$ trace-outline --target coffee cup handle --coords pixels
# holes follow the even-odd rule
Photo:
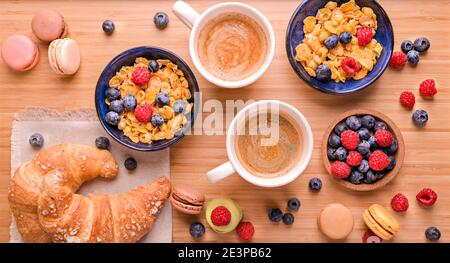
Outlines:
[[[229,161],[207,172],[207,177],[209,182],[211,183],[215,183],[235,173],[235,170]]]
[[[189,5],[183,1],[176,1],[173,6],[172,9],[174,13],[185,25],[191,29],[192,29],[195,20],[201,15]]]

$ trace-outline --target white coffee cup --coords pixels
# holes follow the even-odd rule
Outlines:
[[[273,59],[275,51],[275,37],[273,29],[268,19],[258,10],[248,5],[237,2],[228,2],[215,5],[209,8],[201,14],[196,11],[189,5],[182,1],[177,1],[173,6],[173,12],[183,23],[191,29],[189,44],[189,50],[191,58],[195,66],[202,76],[215,85],[226,88],[237,88],[246,86],[251,84],[263,75],[270,65]],[[197,51],[197,41],[201,30],[206,23],[211,19],[223,13],[228,13],[230,12],[237,12],[248,16],[258,23],[264,31],[267,38],[268,46],[268,51],[264,62],[258,70],[246,78],[241,80],[233,81],[227,81],[216,77],[207,71],[200,61]]]
[[[243,108],[235,117],[230,124],[227,132],[226,143],[226,148],[229,161],[209,171],[207,176],[210,183],[215,183],[237,172],[245,180],[255,185],[265,187],[276,187],[288,184],[296,179],[307,167],[311,159],[313,148],[313,134],[310,126],[303,114],[294,107],[284,102],[276,100],[262,100],[249,105]],[[288,119],[294,122],[301,130],[303,139],[302,143],[303,151],[300,161],[296,164],[285,174],[280,176],[267,178],[255,176],[245,168],[236,155],[235,144],[236,137],[240,126],[251,116],[258,113],[261,109],[267,109],[268,107],[272,109],[277,109],[281,115],[287,115]],[[272,112],[270,110],[266,112]]]

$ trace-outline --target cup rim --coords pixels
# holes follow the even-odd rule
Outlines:
[[[264,14],[257,9],[249,5],[238,2],[227,2],[217,4],[210,7],[200,14],[194,23],[189,38],[189,52],[192,60],[196,68],[202,76],[210,82],[218,86],[225,88],[238,88],[250,85],[260,78],[264,74],[271,64],[275,53],[275,36],[273,28],[270,22]],[[258,17],[258,23],[262,24],[265,34],[268,39],[269,45],[270,47],[265,61],[259,69],[245,79],[234,81],[229,81],[223,80],[214,76],[206,70],[200,62],[194,46],[197,42],[195,35],[199,29],[198,25],[208,17],[208,15],[217,10],[231,6],[238,6],[249,10]]]
[[[310,160],[311,160],[314,147],[313,133],[310,124],[301,112],[293,106],[287,103],[277,100],[260,100],[245,107],[235,116],[230,124],[226,138],[226,147],[228,159],[235,170],[243,179],[255,185],[263,187],[279,187],[290,183],[296,179],[302,174],[309,164]],[[264,103],[277,104],[282,108],[287,109],[289,114],[297,121],[304,133],[303,135],[304,141],[308,141],[308,147],[304,149],[302,160],[287,174],[279,177],[271,178],[264,178],[255,176],[246,170],[236,157],[233,144],[235,135],[234,134],[236,121],[241,118],[248,111],[252,108]]]

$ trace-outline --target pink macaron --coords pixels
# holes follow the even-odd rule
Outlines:
[[[12,69],[18,71],[27,71],[31,69],[38,63],[39,59],[39,50],[37,45],[32,39],[25,35],[19,34],[15,34],[7,38],[3,43],[1,49],[1,55],[4,62]]]
[[[63,38],[67,35],[68,31],[68,27],[65,21],[63,16],[59,13],[53,10],[49,9],[44,9],[36,13],[31,22],[31,27],[33,32],[37,38],[44,42],[48,43],[56,39]]]

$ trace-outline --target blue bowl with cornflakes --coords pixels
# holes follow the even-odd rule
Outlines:
[[[392,25],[388,16],[381,6],[375,0],[356,0],[355,2],[360,8],[367,7],[371,8],[376,16],[377,29],[374,38],[383,48],[372,70],[367,73],[364,77],[358,80],[351,79],[347,79],[344,83],[340,82],[336,83],[333,79],[327,82],[322,82],[314,77],[310,76],[305,68],[300,62],[296,60],[296,47],[303,42],[305,37],[303,20],[309,16],[316,16],[319,10],[325,6],[330,1],[326,0],[304,0],[293,14],[287,28],[286,37],[286,49],[288,58],[291,65],[297,75],[314,88],[320,91],[331,94],[349,94],[363,89],[369,86],[379,78],[387,68],[392,53],[394,42],[394,37]],[[338,9],[343,4],[351,2],[347,0],[335,0]],[[322,21],[326,20],[328,11],[322,12],[320,17]],[[364,26],[369,25],[373,25],[374,21],[361,20]],[[347,12],[351,12],[351,7],[342,9]],[[332,15],[334,9],[330,9]],[[372,24],[367,24],[367,22],[372,22]]]
[[[110,61],[105,67],[98,80],[95,93],[95,103],[98,117],[103,127],[108,134],[118,142],[123,145],[134,150],[143,151],[156,151],[164,149],[178,142],[190,131],[195,119],[197,115],[198,108],[196,104],[199,103],[199,89],[197,81],[192,71],[183,59],[170,51],[157,47],[143,46],[130,49],[123,52]],[[105,103],[106,99],[105,93],[109,86],[110,79],[116,75],[116,72],[119,72],[123,66],[133,66],[137,57],[142,57],[151,60],[168,59],[182,71],[188,84],[188,88],[192,96],[187,101],[193,105],[191,110],[186,115],[187,123],[183,125],[182,129],[175,133],[174,137],[170,139],[158,140],[150,143],[134,142],[128,137],[118,127],[105,122],[106,114],[110,111],[109,106]]]

